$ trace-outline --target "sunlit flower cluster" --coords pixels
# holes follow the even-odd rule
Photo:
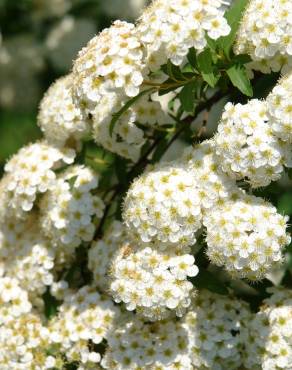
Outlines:
[[[220,370],[231,369],[238,369],[242,363],[243,341],[242,332],[250,316],[248,308],[246,304],[239,300],[205,291],[201,291],[195,298],[191,308],[183,319],[183,327],[187,332],[188,344],[190,359],[195,369],[216,369]]]
[[[254,187],[267,186],[271,182],[279,179],[284,169],[284,166],[291,162],[291,150],[283,141],[279,140],[272,130],[272,122],[269,118],[267,109],[268,103],[254,99],[244,105],[240,104],[235,105],[228,103],[225,107],[221,122],[218,127],[218,133],[215,137],[216,154],[217,154],[223,170],[230,176],[238,180],[245,179]]]
[[[290,69],[292,65],[292,30],[291,19],[292,5],[289,0],[251,0],[246,8],[241,25],[238,31],[235,52],[238,54],[246,54],[250,55],[253,61],[250,65],[251,69],[259,70],[264,73],[269,73],[272,71],[286,71]]]
[[[195,260],[188,249],[180,250],[182,249],[171,250],[163,253],[149,247],[141,248],[133,248],[131,243],[126,243],[121,248],[112,261],[111,273],[113,280],[110,287],[113,297],[116,302],[124,302],[128,311],[138,310],[136,312],[153,321],[168,317],[173,310],[178,316],[182,316],[191,302],[193,287],[192,283],[187,280],[188,277],[195,277],[198,273],[198,267],[194,264]]]
[[[181,246],[195,244],[195,233],[201,228],[201,207],[199,197],[196,191],[197,182],[195,176],[183,164],[177,163],[164,164],[158,165],[151,170],[145,172],[140,178],[136,179],[130,188],[124,203],[124,218],[127,226],[133,234],[137,234],[137,239],[144,243],[154,243],[159,249],[163,249],[171,244]]]
[[[257,280],[263,277],[267,272],[281,263],[281,253],[283,249],[291,240],[286,231],[288,218],[278,214],[276,208],[267,202],[260,198],[239,193],[237,199],[231,200],[213,210],[204,219],[204,224],[207,229],[207,235],[206,240],[208,245],[207,254],[211,261],[217,265],[222,266],[234,276],[246,277],[252,280]]]
[[[50,339],[52,344],[58,347],[58,352],[62,353],[66,358],[68,362],[80,362],[81,366],[89,364],[93,365],[101,361],[99,352],[94,350],[94,345],[97,345],[107,338],[109,330],[113,327],[114,321],[119,316],[119,310],[114,305],[112,301],[106,297],[99,294],[94,287],[89,286],[85,286],[76,292],[66,296],[63,304],[59,307],[57,316],[52,319],[49,325]],[[93,343],[92,349],[89,348],[88,341]]]
[[[246,349],[245,354],[245,365],[247,369],[260,369],[267,370],[290,369],[292,361],[292,297],[291,290],[275,288],[270,288],[268,292],[273,293],[271,297],[265,300],[261,310],[248,322],[245,340]]]
[[[292,139],[292,105],[291,101],[292,97],[292,74],[290,73],[284,77],[276,86],[267,98],[267,103],[268,111],[270,116],[272,129],[275,136],[279,137],[281,140],[286,141],[291,145]],[[291,146],[290,148],[290,154],[291,152]]]
[[[42,200],[40,206],[42,215],[41,218],[41,226],[45,234],[51,241],[54,246],[77,247],[83,242],[91,242],[93,238],[95,229],[94,217],[101,218],[104,204],[100,197],[91,193],[98,187],[98,176],[90,169],[83,166],[73,166],[57,178],[52,188],[47,193]]]
[[[223,2],[219,0],[155,0],[151,6],[143,13],[138,24],[138,31],[147,51],[147,63],[150,69],[155,70],[169,59],[176,65],[182,65],[186,60],[186,56],[190,48],[194,48],[199,52],[203,50],[207,44],[206,35],[215,40],[221,36],[225,36],[229,34],[230,28],[224,16],[224,12],[221,8]]]
[[[63,165],[73,163],[75,154],[74,151],[66,148],[61,150],[49,145],[45,142],[40,142],[26,146],[23,148],[6,163],[5,170],[6,176],[8,177],[6,190],[4,189],[5,195],[0,196],[4,203],[2,206],[7,210],[6,217],[10,217],[22,218],[27,212],[31,211],[35,203],[38,194],[42,194],[46,192],[53,186],[56,175],[53,170],[57,169]],[[5,178],[0,181],[5,181]]]
[[[45,95],[40,105],[40,109],[38,117],[38,124],[43,132],[47,140],[54,145],[58,145],[63,146],[66,142],[74,139],[78,141],[86,136],[89,132],[90,127],[88,120],[84,119],[80,109],[73,103],[71,90],[72,86],[72,75],[67,76],[59,79],[51,86]]]

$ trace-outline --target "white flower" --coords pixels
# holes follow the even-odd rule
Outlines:
[[[168,317],[173,310],[178,316],[182,316],[186,309],[190,305],[193,292],[193,285],[186,278],[193,277],[198,274],[198,267],[194,264],[195,260],[193,256],[189,254],[190,250],[187,248],[182,249],[178,248],[174,249],[170,247],[167,251],[161,252],[149,247],[144,248],[138,247],[133,247],[133,244],[127,242],[120,245],[120,249],[112,260],[111,273],[112,281],[110,287],[111,292],[116,302],[124,302],[129,311],[136,309],[139,314],[152,321]]]
[[[274,120],[270,118],[269,111],[269,102],[261,101],[254,99],[243,105],[240,104],[234,105],[228,102],[223,113],[221,122],[218,127],[218,132],[214,137],[216,155],[218,155],[218,162],[226,173],[233,178],[238,179],[246,179],[254,188],[262,186],[267,186],[271,182],[279,179],[284,169],[283,165],[289,166],[292,159],[291,151],[287,145],[279,139],[273,132],[271,128]]]
[[[72,86],[72,75],[68,75],[68,76],[61,78],[54,83],[49,89],[41,102],[38,118],[38,124],[43,132],[47,140],[54,145],[64,146],[68,140],[73,139],[77,140],[77,142],[88,134],[90,129],[89,122],[82,116],[80,108],[73,103],[71,90]]]
[[[292,9],[291,2],[286,0],[251,0],[244,13],[242,22],[237,34],[237,39],[235,49],[235,54],[248,54],[253,61],[250,65],[250,69],[259,70],[264,73],[268,73],[282,70],[284,72],[290,68],[292,64],[292,32],[291,21]]]
[[[281,250],[292,240],[286,231],[288,218],[278,214],[276,208],[262,199],[239,192],[237,198],[227,201],[221,206],[214,209],[205,216],[203,222],[207,229],[207,236],[206,240],[208,245],[207,254],[211,261],[217,265],[222,266],[234,276],[242,277],[246,277],[252,280],[257,280],[262,278],[274,267],[279,266],[282,260]]]

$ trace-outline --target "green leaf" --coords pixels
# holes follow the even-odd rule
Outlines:
[[[194,113],[196,102],[196,92],[197,88],[196,83],[193,81],[184,86],[179,95],[179,100],[180,98],[181,105],[185,112],[192,113]]]
[[[110,133],[110,136],[112,136],[114,127],[117,122],[126,111],[134,104],[143,96],[147,94],[155,91],[157,89],[152,87],[141,92],[136,96],[128,101],[118,112],[113,114],[109,129]]]
[[[188,53],[187,58],[191,66],[195,69],[197,69],[197,56],[196,52],[194,48],[191,48]]]
[[[224,284],[218,279],[219,278],[207,270],[200,267],[200,269],[199,274],[195,277],[191,279],[192,283],[197,287],[201,289],[206,289],[212,292],[223,295],[227,295],[228,294],[228,290]]]
[[[292,180],[292,168],[290,168],[287,170],[289,179]]]
[[[197,58],[198,66],[203,78],[211,87],[215,87],[220,77],[221,76],[217,73],[216,68],[213,64],[212,54],[209,48],[207,48],[197,56]]]
[[[235,64],[229,68],[226,72],[230,79],[233,85],[239,89],[242,93],[250,97],[254,96],[253,95],[253,89],[249,79],[247,75],[246,70],[244,66],[237,64]]]
[[[281,196],[278,201],[278,207],[277,207],[279,212],[288,215],[292,215],[292,194],[287,192],[282,195]]]
[[[235,0],[229,10],[225,13],[225,17],[227,20],[231,28],[231,32],[226,36],[222,37],[218,39],[217,43],[221,49],[223,49],[224,52],[226,56],[229,56],[233,44],[236,38],[236,35],[239,28],[243,13],[249,1],[250,0]]]

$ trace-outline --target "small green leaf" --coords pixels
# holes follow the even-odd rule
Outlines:
[[[292,180],[292,168],[290,168],[287,170],[289,179]]]
[[[236,38],[236,35],[240,25],[244,11],[247,6],[249,2],[249,0],[235,0],[229,10],[225,13],[225,17],[227,20],[231,28],[231,32],[227,36],[219,38],[219,44],[225,52],[228,57],[229,54],[232,46]]]
[[[191,48],[188,53],[187,58],[191,66],[195,69],[197,69],[197,57],[196,52],[194,48]]]
[[[157,89],[152,87],[141,92],[136,96],[128,101],[118,112],[113,114],[109,129],[110,135],[111,136],[112,136],[114,127],[117,122],[126,111],[134,104],[143,96],[147,94],[155,91]]]
[[[67,181],[69,184],[71,190],[73,189],[78,176],[76,176],[78,175],[74,176],[67,180]]]
[[[231,28],[231,32],[226,36],[222,37],[218,39],[217,43],[222,50],[224,51],[226,56],[229,56],[233,44],[236,38],[236,35],[239,28],[243,13],[249,1],[250,0],[235,0],[229,10],[225,13],[225,17],[227,20]]]
[[[196,83],[193,81],[184,86],[179,95],[179,97],[182,107],[184,111],[190,113],[194,113],[196,101],[196,92],[197,88]]]
[[[238,88],[241,92],[249,97],[253,97],[253,89],[249,79],[247,75],[245,67],[241,65],[237,64],[236,64],[232,66],[226,71],[226,72],[230,79],[233,85]]]
[[[220,77],[220,75],[216,72],[216,68],[213,64],[212,54],[209,48],[207,48],[197,56],[197,59],[199,70],[201,73],[203,78],[211,87],[215,87]]]
[[[199,274],[195,277],[191,279],[192,283],[197,287],[201,289],[207,289],[212,292],[223,295],[227,295],[228,294],[228,290],[224,284],[218,279],[219,278],[207,270],[200,267],[200,269]]]
[[[278,207],[277,207],[279,212],[288,215],[292,215],[292,194],[290,193],[285,193],[279,198],[278,203]]]

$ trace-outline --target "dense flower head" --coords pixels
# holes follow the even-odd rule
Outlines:
[[[173,370],[177,369],[184,370],[191,370],[192,368],[188,354],[187,339],[186,337],[187,333],[180,323],[174,320],[165,320],[153,323],[146,323],[140,318],[136,316],[124,314],[120,319],[119,324],[115,326],[108,336],[108,347],[101,363],[103,368],[113,370],[137,370],[141,369],[150,370]]]
[[[104,292],[108,291],[110,282],[109,271],[110,267],[112,264],[112,260],[115,254],[118,250],[121,244],[127,241],[128,237],[126,232],[126,228],[123,226],[121,222],[115,221],[108,229],[102,239],[92,242],[91,246],[88,253],[88,269],[92,272],[94,284],[101,290]]]
[[[30,300],[35,304],[45,291],[47,287],[53,283],[53,270],[55,262],[55,252],[50,243],[40,232],[37,222],[37,216],[33,215],[25,222],[21,222],[13,220],[7,221],[8,222],[0,227],[0,264],[3,276],[12,278],[16,278],[19,282],[20,287],[28,292]]]
[[[267,186],[271,182],[279,179],[284,169],[283,165],[292,166],[292,156],[290,147],[276,137],[273,132],[272,125],[268,112],[268,103],[254,99],[244,105],[228,103],[225,107],[221,121],[218,127],[218,132],[215,136],[215,149],[222,169],[230,176],[238,180],[242,179],[246,179],[254,188],[263,186]]]
[[[58,352],[62,353],[66,357],[69,362],[79,362],[84,365],[100,363],[100,356],[99,352],[94,350],[94,346],[100,343],[109,336],[108,334],[119,314],[118,308],[114,306],[113,302],[108,298],[99,294],[93,286],[84,286],[77,291],[71,294],[67,294],[63,304],[59,307],[57,316],[52,319],[48,327],[50,334],[50,341],[58,347]],[[94,343],[90,350],[89,342]]]
[[[40,207],[42,215],[41,218],[41,226],[45,234],[51,241],[54,246],[73,248],[77,247],[83,242],[90,242],[94,235],[95,228],[94,217],[101,218],[104,204],[99,196],[93,194],[93,192],[98,186],[98,175],[92,170],[83,166],[72,166],[59,176],[50,190],[44,197],[41,202]]]
[[[90,130],[89,121],[84,118],[79,107],[74,104],[72,96],[72,82],[73,78],[71,74],[57,80],[49,89],[44,96],[40,104],[40,108],[38,116],[38,124],[47,140],[54,145],[63,146],[71,139],[75,140],[78,142],[88,134]]]
[[[118,154],[123,157],[136,161],[139,157],[143,145],[146,141],[143,128],[150,130],[153,126],[165,124],[167,122],[165,113],[163,111],[159,102],[151,101],[150,97],[145,97],[141,98],[122,115],[115,124],[112,132],[110,132],[112,116],[120,110],[127,103],[120,99],[113,93],[101,97],[100,105],[93,118],[93,136],[96,142],[110,151]]]
[[[161,252],[149,247],[133,247],[131,243],[124,243],[112,261],[111,272],[112,281],[110,287],[114,299],[117,303],[124,302],[128,311],[132,311],[137,310],[137,313],[152,321],[163,319],[168,317],[173,311],[178,316],[182,316],[191,302],[191,298],[194,292],[192,283],[187,280],[188,277],[195,277],[198,273],[198,269],[188,247],[183,249],[179,248],[169,250]]]
[[[292,74],[290,73],[283,77],[272,91],[267,98],[267,105],[269,114],[271,118],[271,125],[274,135],[284,141],[288,141],[288,143],[292,144],[292,105],[291,101],[292,97]]]
[[[134,25],[126,22],[117,21],[109,28],[104,30],[90,41],[87,46],[80,51],[77,59],[74,64],[73,71],[74,80],[73,85],[73,92],[76,103],[83,108],[85,112],[94,114],[94,110],[99,108],[101,98],[106,95],[113,93],[122,98],[135,96],[139,93],[143,78],[145,66],[143,60],[143,48],[136,34],[136,30]]]
[[[199,53],[203,50],[207,44],[206,35],[215,40],[221,36],[225,36],[229,34],[230,28],[224,16],[224,11],[221,7],[223,2],[220,0],[155,0],[149,8],[145,10],[141,17],[137,27],[141,40],[147,51],[147,63],[150,69],[155,70],[169,59],[176,65],[181,65],[186,61],[186,57],[190,48],[195,48]]]
[[[207,235],[206,240],[208,245],[207,254],[212,263],[223,267],[235,277],[246,278],[253,280],[257,280],[263,278],[265,274],[281,264],[282,258],[281,252],[291,239],[286,230],[287,226],[288,217],[278,214],[276,208],[261,198],[239,193],[237,199],[231,199],[215,209],[204,217],[204,224],[207,229]]]
[[[246,322],[249,318],[250,314],[246,304],[238,299],[212,293],[208,291],[202,290],[198,294],[193,301],[192,307],[183,319],[183,327],[187,332],[189,354],[193,368],[201,370],[206,369],[214,369],[218,370],[233,369],[238,369],[242,361],[241,357],[243,348],[242,331]]]
[[[63,165],[72,163],[76,153],[71,149],[58,149],[44,142],[38,142],[24,147],[8,161],[5,167],[5,173],[9,180],[2,179],[1,182],[6,181],[7,186],[4,190],[5,195],[0,196],[5,201],[3,205],[6,209],[6,217],[12,217],[23,218],[27,212],[31,211],[35,203],[38,194],[43,194],[49,190],[54,184],[56,177],[54,170]]]
[[[225,202],[237,189],[235,181],[222,171],[219,161],[215,154],[215,148],[213,140],[208,140],[194,147],[188,147],[184,152],[181,161],[188,169],[196,180],[197,190],[192,192],[199,200],[199,204],[201,205],[203,213],[208,212],[214,207]]]
[[[265,300],[263,305],[260,310],[247,323],[247,328],[245,342],[246,347],[245,352],[245,364],[246,368],[251,369],[276,370],[281,369],[291,369],[292,357],[292,295],[291,290],[278,288],[270,288],[268,292],[273,293],[271,297]]]
[[[269,73],[272,71],[287,71],[292,65],[292,25],[291,21],[292,5],[290,0],[251,0],[244,13],[243,19],[237,34],[237,40],[235,48],[236,54],[248,54],[253,61],[250,65],[251,69],[259,70],[264,73]]]
[[[153,243],[157,248],[162,249],[168,248],[171,245],[190,245],[195,244],[195,233],[201,228],[201,207],[199,198],[196,192],[196,178],[184,165],[176,162],[162,163],[147,171],[139,178],[134,181],[128,192],[124,205],[124,211],[123,215],[126,225],[134,236],[143,243]]]
[[[17,318],[24,314],[30,313],[32,306],[28,298],[28,295],[26,291],[20,287],[18,280],[16,278],[6,277],[0,277],[0,331],[2,326],[10,322],[12,322]]]
[[[62,359],[53,356],[49,354],[50,342],[49,332],[42,322],[39,316],[33,313],[25,314],[11,321],[6,322],[4,326],[0,327],[0,364],[1,370],[33,370],[37,369],[41,370],[50,369],[62,369]]]

